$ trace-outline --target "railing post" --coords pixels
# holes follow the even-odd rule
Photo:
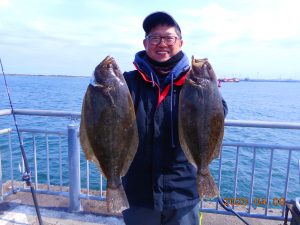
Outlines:
[[[2,178],[2,161],[1,148],[0,150],[0,202],[4,201],[3,200],[3,184],[2,181],[3,183]]]
[[[79,129],[78,124],[74,123],[72,123],[68,125],[68,149],[69,181],[69,211],[73,212],[77,212],[80,211],[81,207],[80,202],[80,190],[81,186],[80,179],[80,152],[79,133]]]

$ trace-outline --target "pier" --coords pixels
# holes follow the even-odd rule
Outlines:
[[[58,130],[20,127],[22,139],[25,143],[26,152],[30,152],[29,163],[32,173],[32,181],[35,187],[42,214],[50,224],[67,224],[70,219],[70,224],[79,223],[85,224],[83,220],[86,215],[90,220],[86,224],[101,224],[100,220],[107,221],[102,224],[122,224],[122,215],[111,215],[106,212],[105,203],[105,180],[94,165],[84,159],[79,141],[79,128],[80,112],[20,109],[14,109],[16,115],[28,116],[34,120],[35,116],[62,118],[68,121],[68,125]],[[213,161],[211,168],[215,180],[221,193],[226,183],[232,182],[230,192],[224,198],[232,208],[252,224],[282,224],[284,219],[285,203],[293,194],[289,189],[289,185],[295,185],[300,191],[299,161],[300,157],[300,145],[285,145],[270,143],[266,139],[262,142],[247,142],[240,141],[224,141],[220,158]],[[34,223],[35,216],[29,193],[30,189],[20,179],[21,175],[17,176],[18,170],[25,171],[20,154],[18,154],[18,145],[13,141],[15,133],[13,126],[5,127],[0,126],[0,163],[0,212],[4,215],[16,208],[15,213],[26,209],[26,216],[29,224]],[[243,224],[239,220],[221,207],[217,201],[202,201],[200,210],[203,214],[203,224],[228,224]],[[291,130],[300,130],[300,123],[289,123],[285,122],[225,120],[225,128],[270,129],[276,129],[280,131]],[[282,182],[278,183],[282,188],[282,193],[273,194],[272,181],[273,175],[277,173],[275,157],[278,152],[283,152],[287,155],[286,159],[282,159]],[[266,156],[266,172],[263,177],[257,175],[256,167],[260,159],[258,155],[260,151],[264,151]],[[249,178],[243,178],[240,169],[241,163],[249,163]],[[256,196],[257,183],[266,182],[264,195]],[[0,112],[0,117],[6,117],[11,116],[11,110],[3,108]],[[241,182],[246,186],[246,192],[241,196],[239,191]],[[230,163],[233,170],[229,173],[223,169]],[[232,158],[229,162],[227,159],[229,151]],[[41,150],[38,143],[44,143]],[[297,181],[295,183],[295,174],[298,174]],[[38,166],[41,161],[43,166]],[[53,166],[55,160],[55,168]]]

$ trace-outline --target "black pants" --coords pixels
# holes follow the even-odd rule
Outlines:
[[[199,225],[199,204],[197,204],[192,206],[178,209],[173,209],[165,210],[161,212],[154,210],[146,208],[131,206],[130,209],[123,211],[123,217],[126,225]]]

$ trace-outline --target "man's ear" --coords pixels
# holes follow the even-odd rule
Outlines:
[[[179,44],[180,42],[180,47],[182,47],[184,42],[183,41],[182,39],[178,40],[180,41]]]

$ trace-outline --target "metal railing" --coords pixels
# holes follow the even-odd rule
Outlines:
[[[288,200],[288,188],[290,180],[292,153],[297,151],[300,158],[300,146],[293,146],[273,145],[254,143],[241,143],[223,142],[222,152],[226,148],[230,147],[235,154],[232,154],[233,158],[234,156],[232,169],[233,173],[232,192],[228,193],[224,196],[222,196],[228,204],[232,206],[232,208],[239,212],[240,215],[250,217],[270,219],[283,220],[284,214],[285,200]],[[272,194],[271,191],[272,174],[274,171],[274,151],[283,151],[287,152],[286,167],[286,171],[281,171],[281,181],[276,183],[278,186],[282,186],[283,192],[280,194]],[[266,163],[265,174],[263,178],[266,182],[265,183],[266,187],[262,194],[254,194],[256,185],[255,184],[255,173],[257,169],[256,165],[258,161],[257,153],[261,148],[265,152],[269,152],[268,156],[262,160]],[[249,174],[248,182],[244,182],[248,186],[249,192],[244,192],[240,195],[238,194],[237,189],[239,183],[238,179],[246,179],[245,177],[239,178],[238,174],[241,163],[240,162],[242,157],[240,153],[243,148],[250,152],[249,156],[243,157],[243,161],[249,161]],[[213,202],[205,202],[208,207],[204,207],[205,203],[202,202],[201,207],[201,211],[206,212],[228,214],[230,214],[221,208],[217,201]],[[216,176],[219,189],[222,193],[222,175],[224,164],[223,160],[225,153],[221,152],[220,158],[216,164],[218,164],[218,171]],[[298,194],[300,194],[300,186],[297,181],[294,186],[298,187]],[[262,182],[259,179],[257,183]]]
[[[219,159],[213,161],[211,169],[223,198],[243,216],[282,220],[284,215],[284,201],[289,195],[290,176],[294,160],[294,153],[297,158],[296,170],[300,165],[300,146],[292,146],[273,144],[224,141]],[[86,161],[80,148],[79,139],[78,122],[73,122],[81,117],[79,112],[71,112],[42,110],[14,109],[15,114],[24,116],[61,117],[70,120],[67,130],[21,129],[22,139],[32,152],[29,159],[37,192],[58,195],[63,195],[69,197],[69,211],[80,211],[80,199],[85,198],[103,200],[105,196],[105,180],[94,165]],[[16,191],[29,191],[24,185],[19,185],[16,178],[18,166],[16,162],[20,156],[17,151],[17,144],[13,140],[14,129],[8,128],[0,128],[0,156],[0,197],[4,197]],[[257,121],[225,120],[225,127],[239,127],[300,130],[300,123],[267,122]],[[277,151],[286,152],[286,158],[281,163],[285,165],[280,168],[281,176],[277,179],[282,181],[283,190],[281,195],[272,193],[272,176],[279,171],[274,162]],[[201,201],[201,211],[215,213],[227,214],[227,212],[221,209],[217,202],[209,201]],[[256,176],[258,172],[256,164],[266,164],[265,173],[263,177]],[[259,183],[265,180],[265,189],[258,196],[255,192]],[[11,114],[11,110],[0,110],[0,116],[7,116]],[[4,182],[10,182],[10,189],[5,189]],[[242,183],[247,191],[239,192]],[[246,176],[243,170],[246,164],[248,169]],[[263,157],[258,156],[263,148]],[[3,157],[1,152],[5,152],[7,156]],[[245,180],[241,182],[241,175]],[[39,187],[42,183],[46,187]],[[273,213],[269,214],[272,207]],[[51,144],[48,143],[51,136]],[[232,186],[227,185],[232,182]]]

